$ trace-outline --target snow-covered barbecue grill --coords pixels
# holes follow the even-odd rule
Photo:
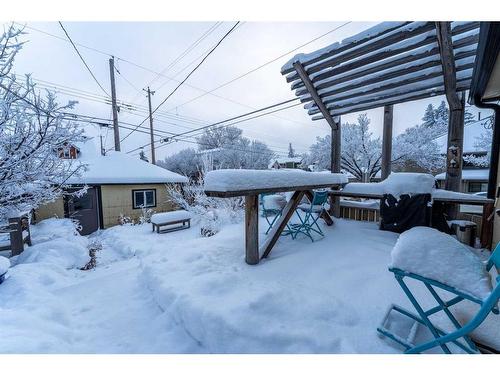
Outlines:
[[[347,183],[347,175],[340,173],[316,173],[297,170],[219,170],[209,172],[205,178],[205,193],[209,196],[227,198],[241,196],[245,196],[245,230],[246,262],[250,264],[258,264],[259,260],[268,256],[279,237],[304,195],[311,200],[313,195],[312,190],[323,188],[337,188]],[[284,209],[282,215],[270,232],[263,246],[259,250],[258,231],[259,205],[259,193],[288,192],[289,190],[294,192]],[[334,222],[327,212],[323,210],[322,217],[329,226]]]

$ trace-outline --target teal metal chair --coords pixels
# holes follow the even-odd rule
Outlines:
[[[293,240],[297,237],[299,233],[305,234],[308,237],[314,242],[312,231],[324,237],[324,234],[318,224],[318,220],[320,217],[328,198],[328,191],[315,191],[311,202],[300,204],[295,211],[299,219],[300,223],[294,224],[291,225],[291,233]]]
[[[396,305],[391,306],[382,323],[377,329],[380,334],[396,342],[405,348],[405,353],[421,353],[437,347],[441,348],[444,353],[451,354],[450,344],[454,344],[465,352],[471,354],[480,352],[469,335],[473,331],[483,322],[490,313],[499,314],[498,303],[500,296],[500,276],[496,276],[496,285],[488,297],[482,300],[437,281],[395,268],[388,269],[394,273],[396,279],[414,307],[418,315]],[[433,338],[426,342],[416,344],[387,328],[390,317],[394,313],[405,319],[410,320],[413,325],[411,331],[415,332],[419,327],[426,327]],[[434,307],[425,311],[405,283],[405,278],[416,280],[424,284],[438,304]],[[481,306],[474,317],[462,327],[449,308],[466,299]],[[433,324],[429,317],[441,311],[444,312],[455,328],[453,332],[446,332]],[[493,266],[500,270],[500,245],[499,243],[486,264],[487,271],[491,270]],[[445,301],[438,294],[435,288],[443,290],[455,296]]]
[[[283,208],[278,209],[278,208],[267,207],[265,203],[265,197],[267,196],[274,195],[274,193],[261,193],[260,196],[260,202],[262,210],[262,215],[265,219],[268,224],[268,227],[265,233],[267,235],[279,218],[281,217]],[[290,229],[287,224],[287,230],[283,231],[283,234],[289,234]]]

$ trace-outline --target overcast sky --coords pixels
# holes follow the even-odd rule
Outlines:
[[[188,104],[182,104],[235,78],[345,23],[341,22],[274,23],[256,22],[243,22],[215,51],[188,80],[158,111],[165,113],[155,117],[155,129],[176,133],[225,119],[294,97],[280,70],[281,66],[295,54],[301,52],[310,52],[362,31],[376,23],[353,22],[282,58]],[[121,74],[116,74],[117,95],[119,100],[146,108],[147,99],[142,89],[149,84],[156,92],[153,98],[153,108],[164,99],[218,40],[233,26],[235,22],[224,22],[189,53],[168,70],[164,71],[175,59],[217,22],[64,22],[65,27],[74,42],[104,52],[102,53],[79,46],[79,50],[106,91],[110,92],[108,53],[117,56],[116,65]],[[111,119],[111,107],[104,102],[106,95],[92,78],[68,41],[57,22],[38,23],[22,23],[27,25],[25,38],[27,42],[16,58],[15,69],[16,74],[32,73],[32,78],[78,90],[73,94],[81,96],[81,90],[92,94],[92,100],[59,93],[61,103],[72,98],[79,101],[74,111],[80,114]],[[317,137],[330,133],[326,121],[312,121],[301,105],[290,109],[239,124],[247,137],[264,141],[276,152],[286,152],[288,142],[292,142],[297,152],[305,152]],[[419,122],[428,103],[438,104],[443,98],[437,97],[432,99],[397,105],[394,110],[394,135]],[[148,142],[149,135],[135,132],[122,143],[122,151],[131,150]],[[147,115],[142,108],[128,113],[122,110],[119,115],[120,121],[138,125]],[[156,159],[161,159],[167,155],[195,145],[182,141],[159,148]],[[372,131],[377,136],[381,135],[383,109],[368,111]],[[94,137],[107,131],[88,124],[88,133]],[[105,140],[109,149],[114,144],[111,130]],[[344,115],[342,121],[355,121],[358,114]],[[173,81],[152,72],[162,72]],[[121,136],[128,134],[128,130],[120,129]],[[52,34],[60,38],[45,34],[40,31]]]

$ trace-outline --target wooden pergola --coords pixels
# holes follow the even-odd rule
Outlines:
[[[326,120],[331,127],[332,143],[331,172],[340,172],[341,115],[380,107],[384,107],[383,138],[381,169],[382,180],[389,175],[391,167],[393,105],[444,94],[450,109],[448,137],[447,169],[445,186],[446,190],[460,191],[461,185],[465,92],[470,86],[478,40],[479,22],[386,22],[377,25],[359,34],[309,54],[297,55],[284,65],[281,71],[313,120]],[[338,209],[338,198],[334,206]]]

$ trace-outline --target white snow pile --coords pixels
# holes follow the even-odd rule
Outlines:
[[[88,240],[86,237],[80,236],[76,229],[75,224],[71,219],[65,219],[51,218],[31,226],[32,240],[33,246],[26,246],[24,251],[15,260],[16,264],[23,263],[46,263],[55,264],[66,269],[83,267],[89,261]]]
[[[348,193],[381,195],[386,194],[391,194],[396,197],[398,197],[404,194],[423,194],[432,193],[435,183],[435,179],[431,174],[419,173],[410,173],[402,172],[400,173],[391,173],[387,179],[378,183],[349,183],[344,187],[343,192]]]
[[[401,269],[435,280],[481,299],[485,299],[491,292],[492,288],[490,277],[481,259],[468,248],[453,237],[428,227],[415,227],[401,234],[392,252],[392,262],[390,267]]]
[[[262,199],[263,203],[263,207],[268,210],[279,210],[283,209],[287,202],[287,198],[283,195],[277,194],[272,194],[270,195],[265,195]]]
[[[10,262],[8,258],[1,256],[0,257],[0,276],[6,273],[9,268],[10,268]]]
[[[291,191],[295,187],[321,185],[334,185],[347,183],[347,176],[341,173],[322,173],[308,172],[300,170],[261,170],[239,169],[227,169],[207,172],[204,182],[204,187],[205,191],[229,192],[234,192],[246,190],[289,187]]]

